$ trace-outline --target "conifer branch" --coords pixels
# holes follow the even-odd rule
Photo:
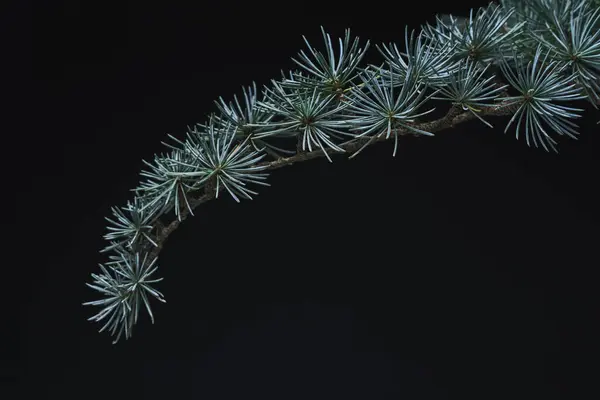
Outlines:
[[[321,150],[321,149],[308,152],[301,152],[289,157],[282,157],[272,161],[263,162],[259,165],[266,167],[265,170],[273,170],[292,165],[296,163],[307,161],[325,156],[325,152],[334,155],[350,154],[358,150],[368,139],[361,138],[346,144],[339,145],[345,150],[345,153],[336,152],[330,149]],[[436,120],[421,123],[417,125],[418,128],[430,132],[437,132],[449,129],[476,118],[474,114],[469,112],[464,112],[458,107],[451,107],[449,111],[442,117]],[[150,254],[152,259],[158,256],[163,247],[165,242],[169,235],[175,231],[179,226],[189,215],[189,211],[185,208],[181,213],[181,220],[175,219],[167,225],[163,225],[162,222],[157,225],[157,236],[156,241],[158,246],[153,249]],[[512,115],[517,107],[517,103],[513,102],[506,102],[495,106],[489,107],[481,111],[481,116],[505,116]],[[215,199],[216,192],[214,184],[206,187],[204,193],[197,198],[190,201],[192,210],[198,206],[211,200]],[[397,132],[401,135],[409,135],[413,133],[406,129],[399,128]],[[385,135],[375,139],[373,143],[385,141]]]
[[[556,151],[556,135],[577,138],[577,120],[584,110],[572,106],[572,102],[584,99],[597,108],[600,98],[600,11],[597,0],[502,0],[469,13],[468,19],[449,15],[436,16],[436,24],[426,24],[418,35],[405,29],[405,47],[394,44],[375,46],[386,61],[381,65],[359,66],[369,46],[368,40],[361,49],[358,37],[351,41],[349,29],[334,47],[330,36],[322,29],[325,51],[318,51],[305,40],[308,49],[292,60],[300,67],[263,88],[261,97],[255,84],[244,89],[243,101],[225,102],[221,97],[216,103],[219,112],[211,114],[208,122],[189,129],[185,141],[168,135],[176,144],[163,143],[172,150],[169,154],[155,155],[153,162],[143,162],[150,168],[140,173],[144,180],[134,189],[135,199],[122,208],[112,207],[105,239],[111,243],[100,252],[109,252],[109,261],[100,265],[101,273],[93,274],[94,282],[87,285],[103,295],[103,299],[85,303],[102,309],[88,320],[105,322],[100,331],[108,329],[119,340],[122,334],[129,339],[143,305],[153,321],[149,297],[165,302],[162,294],[152,286],[161,280],[150,277],[157,269],[156,261],[168,238],[199,205],[228,193],[235,201],[252,198],[254,185],[268,186],[266,172],[313,159],[344,154],[351,159],[368,146],[394,138],[394,156],[401,136],[429,136],[475,119],[491,127],[484,117],[509,117],[505,132],[512,127],[518,140],[521,131],[528,145]],[[450,109],[443,117],[428,121],[422,117],[433,111],[427,108],[430,99],[450,102]],[[290,145],[293,149],[282,148],[272,140]]]

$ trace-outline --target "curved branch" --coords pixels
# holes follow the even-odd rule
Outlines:
[[[289,157],[283,157],[276,160],[267,161],[257,165],[267,166],[266,170],[272,170],[317,158],[324,157],[326,153],[330,155],[341,154],[351,154],[361,148],[367,141],[372,140],[373,143],[385,141],[386,137],[382,135],[375,138],[361,138],[339,145],[346,152],[342,153],[334,151],[333,149],[319,150],[298,153]],[[477,118],[472,112],[463,112],[460,107],[453,106],[446,115],[436,120],[415,124],[416,128],[429,132],[437,132],[454,127],[454,126]],[[159,219],[156,224],[157,234],[155,242],[159,245],[150,252],[150,259],[157,258],[167,239],[188,216],[190,212],[185,207],[181,211],[181,220],[176,218],[166,226]],[[518,104],[513,102],[504,102],[499,105],[482,109],[479,116],[508,116],[514,113]],[[199,205],[215,198],[217,194],[215,181],[211,180],[205,187],[203,194],[199,197],[190,201],[190,206],[193,210]],[[396,132],[400,135],[414,134],[406,129],[399,128]]]

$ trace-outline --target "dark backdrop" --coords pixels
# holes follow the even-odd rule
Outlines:
[[[597,267],[598,211],[598,113],[582,120],[580,141],[561,141],[558,155],[531,148],[502,131],[507,119],[494,120],[494,131],[475,121],[437,134],[435,138],[404,138],[394,159],[391,142],[375,145],[353,159],[315,160],[274,171],[256,199],[237,204],[228,197],[202,205],[169,239],[159,259],[160,288],[169,303],[155,305],[156,324],[152,326],[144,314],[131,339],[112,346],[109,335],[96,333],[100,325],[85,321],[95,310],[80,304],[98,297],[84,285],[105,259],[99,252],[110,206],[124,205],[137,182],[143,159],[151,160],[168,133],[181,137],[187,126],[204,120],[219,95],[227,99],[254,80],[261,86],[295,65],[289,60],[304,46],[301,35],[321,47],[320,24],[337,37],[348,27],[364,41],[402,43],[404,25],[416,28],[438,12],[462,14],[487,2],[390,4],[335,2],[230,3],[200,2],[162,4],[58,1],[26,10],[34,16],[29,24],[19,24],[24,42],[12,41],[15,50],[33,54],[12,65],[34,75],[34,85],[19,98],[30,102],[31,112],[5,143],[14,188],[19,192],[16,208],[6,209],[16,244],[9,250],[26,273],[21,283],[4,282],[16,292],[21,313],[18,363],[6,362],[6,381],[20,381],[14,398],[76,398],[347,399],[571,398],[595,379],[591,340],[597,338],[594,271]],[[373,45],[369,60],[380,60]]]

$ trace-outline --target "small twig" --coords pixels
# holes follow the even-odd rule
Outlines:
[[[153,247],[150,253],[150,259],[156,258],[162,249],[169,235],[176,230],[181,223],[189,216],[190,212],[188,208],[184,208],[181,212],[180,219],[176,218],[170,223],[168,225],[164,225],[162,221],[158,220],[155,223],[157,227],[157,231],[155,243],[159,246]],[[194,209],[201,204],[213,199],[216,197],[216,175],[207,182],[204,188],[204,194],[196,199],[190,199],[190,208]]]

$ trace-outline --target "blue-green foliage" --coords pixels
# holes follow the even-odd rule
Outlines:
[[[575,75],[563,73],[568,68],[567,64],[548,60],[548,53],[540,61],[541,49],[539,46],[533,60],[529,61],[521,59],[516,55],[517,63],[514,69],[503,63],[501,68],[505,78],[520,93],[516,96],[512,96],[505,98],[519,102],[519,107],[506,127],[505,133],[516,120],[516,133],[517,139],[523,124],[527,144],[542,145],[547,151],[549,147],[556,151],[556,143],[550,132],[554,131],[557,135],[567,135],[575,139],[577,134],[577,125],[571,120],[581,117],[578,113],[584,110],[567,106],[561,103],[585,98],[581,89],[575,82]]]
[[[118,256],[112,256],[113,261],[100,266],[101,274],[91,274],[94,279],[93,283],[87,285],[104,295],[103,299],[84,303],[84,305],[92,305],[102,307],[101,311],[89,319],[103,324],[100,332],[108,329],[112,335],[117,335],[113,343],[117,342],[124,333],[127,339],[131,336],[133,327],[138,319],[139,311],[143,304],[154,323],[153,315],[150,307],[149,296],[153,297],[161,302],[165,302],[162,294],[152,287],[163,278],[151,279],[152,274],[157,270],[156,259],[149,261],[147,252],[142,258],[138,252],[132,253],[127,251],[122,248],[118,248]]]
[[[439,100],[447,100],[467,111],[471,112],[478,119],[490,127],[493,127],[490,123],[484,120],[479,114],[482,107],[490,107],[494,106],[500,92],[505,89],[508,85],[499,85],[494,82],[494,75],[488,76],[486,73],[490,66],[489,64],[482,67],[478,66],[478,62],[468,59],[460,61],[458,66],[454,72],[449,76],[444,85],[439,88],[439,94],[432,98]]]
[[[255,83],[243,89],[241,102],[236,95],[231,102],[219,98],[206,123],[194,125],[182,139],[171,136],[175,144],[166,144],[170,151],[156,155],[141,174],[142,181],[132,191],[136,197],[123,208],[113,207],[106,234],[108,259],[92,277],[94,282],[88,285],[104,297],[100,300],[83,303],[100,307],[100,311],[89,319],[104,323],[101,330],[108,329],[117,339],[131,336],[142,303],[152,318],[149,297],[165,302],[154,286],[160,279],[150,278],[156,270],[156,256],[160,247],[162,229],[173,212],[175,225],[191,212],[201,196],[218,197],[221,188],[235,200],[252,199],[257,185],[266,185],[267,170],[279,166],[286,156],[318,151],[332,161],[330,154],[354,151],[351,158],[375,141],[394,138],[394,156],[400,135],[409,133],[426,136],[434,135],[419,127],[433,109],[430,100],[436,100],[473,115],[486,125],[492,127],[483,117],[487,111],[509,106],[516,111],[506,124],[505,132],[514,131],[518,139],[522,132],[527,144],[556,151],[559,136],[578,137],[576,121],[583,110],[572,102],[586,99],[596,107],[600,102],[600,5],[598,0],[501,0],[498,4],[471,11],[467,17],[437,16],[434,23],[424,25],[420,33],[398,31],[405,43],[375,45],[383,59],[380,65],[360,65],[369,47],[368,40],[362,47],[359,38],[352,38],[349,30],[335,43],[322,27],[324,46],[319,51],[305,39],[308,49],[292,59],[299,68],[288,72],[259,91]]]

